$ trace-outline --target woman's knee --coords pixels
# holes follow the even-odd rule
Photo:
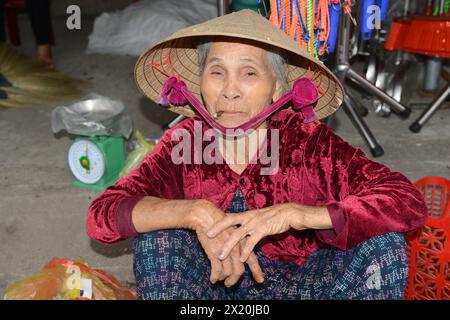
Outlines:
[[[193,291],[197,290],[199,285],[196,284],[204,273],[206,275],[206,258],[194,232],[187,230],[175,229],[177,230],[162,230],[146,233],[141,235],[135,239],[133,244],[134,262],[134,272],[137,284],[137,290],[138,294],[141,299],[174,299],[191,298],[195,296]]]
[[[164,230],[158,230],[142,234],[135,238],[133,244],[133,250],[135,254],[161,254],[169,250],[171,253],[185,250],[186,248],[193,247],[198,243],[196,236],[192,231],[181,229],[168,229]]]
[[[359,245],[357,255],[365,267],[365,272],[369,278],[368,282],[378,283],[385,287],[388,291],[395,287],[395,294],[392,294],[392,297],[397,296],[401,298],[406,285],[409,267],[407,252],[406,242],[402,234],[393,232],[384,234],[372,238]]]
[[[359,244],[356,249],[363,254],[374,259],[382,257],[396,257],[401,260],[406,262],[406,242],[402,234],[397,232],[390,232],[373,237]]]
[[[403,297],[408,275],[408,260],[405,240],[402,234],[398,233],[386,233],[374,237],[362,242],[345,254],[345,272],[338,282],[337,291],[343,291],[343,296],[348,298],[365,299],[402,299]]]
[[[160,269],[168,271],[177,269],[188,263],[195,257],[199,255],[196,237],[191,231],[179,229],[167,229],[154,231],[142,234],[134,239],[133,248],[135,272],[151,273],[155,272],[159,273]]]
[[[135,273],[144,272],[157,272],[161,269],[170,270],[175,270],[202,258],[203,253],[195,234],[191,230],[174,229],[172,230],[161,230],[145,233],[134,239],[133,246]]]

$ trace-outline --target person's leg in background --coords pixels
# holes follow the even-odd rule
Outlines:
[[[35,36],[37,48],[36,54],[38,59],[51,67],[55,66],[54,65],[51,49],[51,33],[50,0],[26,0],[27,11],[28,13],[33,32]]]

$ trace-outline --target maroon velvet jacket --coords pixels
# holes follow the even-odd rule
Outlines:
[[[421,195],[406,177],[399,173],[390,171],[386,166],[369,160],[359,148],[355,148],[344,141],[325,125],[318,121],[307,124],[303,123],[300,114],[286,108],[269,118],[267,127],[279,129],[279,171],[273,175],[260,175],[260,169],[264,166],[259,163],[249,165],[240,176],[232,171],[227,164],[173,164],[171,160],[171,150],[179,141],[171,141],[171,131],[182,128],[192,133],[195,120],[202,121],[199,116],[188,118],[164,134],[157,146],[135,170],[109,187],[92,202],[88,210],[87,221],[87,233],[91,238],[104,243],[112,243],[138,235],[131,221],[131,212],[135,204],[144,196],[153,196],[168,199],[207,199],[223,210],[227,208],[238,188],[242,190],[249,208],[256,209],[287,202],[313,206],[327,206],[334,228],[329,230],[291,230],[283,234],[267,237],[260,242],[262,252],[270,259],[295,263],[300,265],[316,250],[325,244],[346,250],[367,239],[388,232],[408,232],[423,226],[428,211]],[[270,146],[271,137],[268,133],[268,151]],[[209,128],[203,121],[203,131]],[[204,142],[204,146],[211,142]]]

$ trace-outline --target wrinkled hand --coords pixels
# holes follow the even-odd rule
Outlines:
[[[242,275],[245,271],[244,263],[247,263],[255,280],[260,283],[264,280],[262,271],[259,265],[256,255],[251,251],[246,260],[240,261],[241,254],[241,249],[246,243],[246,238],[238,242],[229,249],[229,253],[226,258],[220,259],[218,257],[228,239],[233,234],[234,226],[223,230],[217,237],[209,237],[205,234],[214,224],[226,217],[225,213],[211,203],[202,202],[199,216],[201,220],[198,224],[195,230],[199,241],[211,263],[211,270],[210,281],[214,283],[225,280],[224,284],[228,287],[232,286],[237,283]]]
[[[218,221],[211,227],[207,233],[208,237],[212,239],[219,237],[226,230],[228,239],[221,249],[222,249],[217,257],[221,260],[227,259],[235,246],[245,239],[246,241],[241,250],[240,261],[243,262],[249,258],[256,244],[263,238],[270,235],[280,234],[285,232],[292,228],[299,230],[305,229],[301,217],[301,206],[293,203],[288,203],[284,204],[280,204],[265,208],[247,211],[239,214],[226,214],[226,217]],[[230,227],[236,227],[230,236],[228,231]]]

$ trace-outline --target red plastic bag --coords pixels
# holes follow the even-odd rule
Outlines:
[[[53,259],[40,271],[28,278],[17,282],[7,288],[4,297],[5,300],[97,300],[133,300],[137,299],[136,293],[129,289],[123,287],[116,278],[101,270],[91,268],[84,262],[65,259]]]

